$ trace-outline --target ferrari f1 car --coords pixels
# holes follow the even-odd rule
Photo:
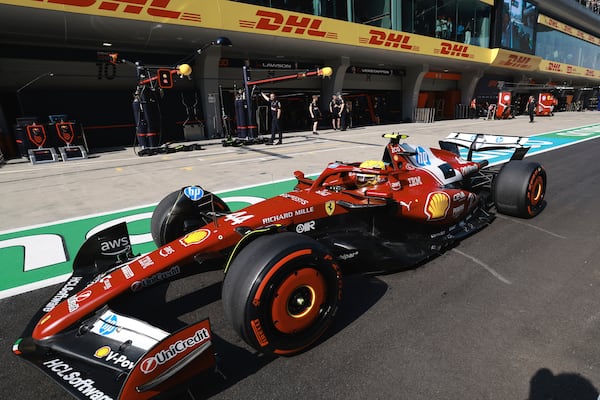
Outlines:
[[[314,180],[297,170],[294,190],[232,212],[223,200],[198,186],[188,186],[166,196],[157,206],[151,220],[151,233],[158,248],[148,254],[134,256],[125,223],[95,234],[83,244],[74,261],[73,274],[36,315],[12,351],[31,362],[78,399],[147,399],[163,393],[200,372],[213,370],[216,364],[211,329],[207,318],[172,332],[117,308],[150,286],[179,278],[184,269],[190,274],[221,268],[224,273],[221,297],[227,319],[247,344],[262,353],[289,356],[299,353],[316,343],[333,321],[342,295],[342,273],[384,272],[417,266],[491,223],[496,212],[523,218],[533,218],[543,209],[547,174],[539,163],[524,160],[527,138],[477,134],[453,133],[440,143],[440,149],[404,144],[402,135],[390,134],[382,159],[363,162],[332,162]],[[504,149],[513,155],[505,165],[491,166],[485,161],[474,161],[473,154],[492,149]]]

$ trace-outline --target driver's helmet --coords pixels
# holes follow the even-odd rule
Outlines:
[[[359,188],[362,188],[366,186],[371,186],[380,183],[381,177],[377,175],[371,174],[356,173],[356,183]],[[385,163],[380,160],[368,160],[361,163],[359,167],[362,168],[376,169],[385,170]]]

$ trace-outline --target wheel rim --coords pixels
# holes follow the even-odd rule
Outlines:
[[[533,183],[529,198],[531,206],[535,206],[537,205],[542,201],[543,197],[543,190],[544,186],[542,177],[538,175],[535,179]]]
[[[274,294],[271,311],[273,324],[276,329],[282,333],[291,334],[301,331],[310,327],[320,315],[321,305],[325,302],[326,292],[326,283],[322,275],[316,270],[312,268],[304,268],[299,270],[295,270],[282,281]]]

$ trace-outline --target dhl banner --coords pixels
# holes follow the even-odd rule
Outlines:
[[[589,78],[600,78],[600,70],[596,70],[564,63],[555,62],[555,61],[542,60],[540,63],[539,68],[540,71],[563,75],[565,76]]]
[[[491,64],[496,66],[518,70],[527,71],[533,71],[538,70],[542,58],[538,56],[534,56],[516,52],[503,49],[492,49],[491,52],[492,55],[491,60]]]
[[[0,0],[0,3],[101,16],[124,18],[159,23],[167,23],[205,28],[271,35],[381,49],[386,50],[442,57],[488,64],[490,59],[490,50],[480,47],[412,34],[362,25],[323,17],[291,12],[225,0],[199,1],[177,0]]]
[[[572,27],[542,14],[538,14],[538,23],[542,24],[577,38],[587,41],[596,45],[600,45],[600,39],[594,36]]]
[[[600,71],[543,60],[538,57],[501,49],[489,49],[451,41],[311,15],[291,12],[225,0],[198,0],[194,1],[182,0],[0,0],[0,4],[101,16],[131,19],[157,23],[165,23],[203,28],[269,35],[348,45],[414,54],[441,57],[503,67],[517,70],[530,71],[536,70],[586,78],[600,78]],[[599,39],[543,15],[539,15],[538,22],[593,43],[600,45]],[[493,4],[493,0],[481,0],[488,4]]]

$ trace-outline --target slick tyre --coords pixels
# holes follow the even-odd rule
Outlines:
[[[285,233],[259,237],[249,244],[235,257],[228,270],[223,284],[222,297],[225,314],[235,330],[246,343],[263,353],[290,356],[301,352],[320,338],[330,325],[337,310],[341,292],[342,281],[340,272],[331,255],[325,247],[312,239],[295,233]]]
[[[493,196],[498,212],[504,214],[522,218],[532,218],[539,214],[542,210],[545,204],[544,200],[546,189],[546,172],[539,163],[519,160],[520,161],[511,161],[504,166],[494,180],[493,189]]]
[[[182,189],[171,193],[162,199],[154,210],[151,220],[151,232],[154,243],[159,247],[164,245],[186,234],[203,226],[212,221],[213,213],[224,214],[230,212],[229,208],[225,202],[217,196],[209,192],[205,192],[201,199],[194,201],[185,196]]]

